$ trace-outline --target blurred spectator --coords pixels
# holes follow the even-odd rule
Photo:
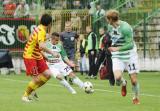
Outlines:
[[[96,64],[95,71],[95,76],[97,76],[99,69],[100,66],[103,61],[104,61],[105,57],[105,51],[103,42],[105,35],[106,37],[105,33],[106,31],[103,27],[99,29],[100,38],[98,51]]]
[[[54,9],[66,9],[67,5],[66,7],[66,1],[60,0],[56,0],[58,1],[55,1],[54,5]]]
[[[73,2],[73,9],[83,9],[85,7],[82,7],[82,5],[80,1],[81,0],[77,0]]]
[[[16,3],[15,3],[11,0],[4,0],[3,3],[3,8],[4,12],[3,12],[5,16],[8,16],[13,17],[15,9],[16,9]]]
[[[36,10],[36,9],[38,5],[35,1],[32,1],[30,5],[31,9],[32,10]]]
[[[95,31],[97,35],[99,33],[96,31],[98,31],[100,27],[104,27],[105,23],[104,14],[105,16],[105,10],[100,7],[102,6],[98,5],[96,7],[97,12],[96,10],[95,21],[94,20],[95,23],[93,27],[94,27],[94,31]]]
[[[101,6],[104,10],[109,9],[111,8],[112,2],[116,1],[114,0],[100,0],[100,4]]]
[[[96,0],[89,3],[91,4],[88,5],[89,13],[90,15],[94,15],[96,12],[96,5],[99,1],[100,0]]]
[[[81,18],[77,15],[77,11],[76,13],[75,11],[71,13],[71,20],[72,30],[76,31],[78,34],[80,32],[82,25],[82,23]]]
[[[14,16],[16,18],[20,18],[23,17],[21,18],[25,17],[23,18],[29,17],[30,14],[29,9],[28,3],[27,5],[25,0],[22,0],[18,6],[17,7],[15,11]]]
[[[98,47],[98,41],[97,36],[92,30],[91,26],[87,26],[86,29],[86,31],[88,35],[87,34],[88,46],[88,51],[89,65],[89,71],[88,78],[92,78],[96,79],[97,78],[95,72],[96,74],[95,70],[96,64],[95,65],[96,60],[96,56]]]
[[[99,18],[105,15],[105,10],[100,7],[102,6],[98,5],[96,7],[96,18]]]
[[[5,5],[10,3],[12,1],[10,0],[1,0],[4,2],[1,4]]]
[[[126,7],[127,8],[131,8],[135,6],[134,2],[130,0],[130,1],[127,2]]]
[[[53,9],[54,8],[55,0],[45,0],[44,3],[45,9]]]
[[[80,72],[82,76],[85,72],[86,76],[88,75],[88,69],[89,71],[88,67],[88,63],[87,52],[88,52],[87,47],[88,43],[86,38],[83,36],[85,35],[81,36],[80,37],[80,50],[79,48],[80,56]]]

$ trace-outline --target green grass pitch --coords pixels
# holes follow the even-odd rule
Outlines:
[[[58,83],[58,81],[53,78],[49,80],[47,84],[37,90],[37,92],[39,96],[39,101],[34,101],[31,103],[25,103],[21,101],[21,97],[30,79],[30,77],[26,77],[24,73],[20,75],[16,75],[12,74],[8,75],[0,75],[0,111],[160,111],[160,72],[141,72],[138,77],[140,85],[140,93],[141,91],[140,100],[141,104],[139,105],[133,105],[132,102],[132,95],[131,84],[129,78],[127,74],[125,74],[125,78],[127,79],[128,83],[127,87],[128,91],[128,93],[126,97],[121,97],[120,91],[120,87],[116,86],[112,87],[113,86],[109,86],[109,84],[107,80],[98,80],[100,79],[94,80],[90,80],[84,79],[84,76],[81,76],[78,72],[77,75],[84,81],[90,81],[93,83],[95,91],[93,94],[86,94],[75,85],[72,86],[77,90],[77,94],[75,95],[70,94],[69,92]]]

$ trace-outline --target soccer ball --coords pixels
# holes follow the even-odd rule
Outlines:
[[[93,91],[93,84],[91,82],[87,81],[85,82],[84,83],[84,91],[89,94],[89,93],[93,93],[94,89]]]

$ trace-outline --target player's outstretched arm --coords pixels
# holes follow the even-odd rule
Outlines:
[[[71,61],[68,59],[63,60],[65,61],[65,63],[71,67],[75,67],[75,63],[74,65],[73,61]]]
[[[48,53],[54,56],[55,57],[60,57],[59,53],[53,51],[47,48],[45,42],[42,42],[40,43],[39,44],[40,49],[44,50],[43,51]]]

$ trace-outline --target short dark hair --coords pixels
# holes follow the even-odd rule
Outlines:
[[[52,33],[52,38],[57,37],[59,37],[59,33],[55,32]]]
[[[41,18],[40,23],[41,24],[45,26],[48,26],[51,22],[52,24],[52,17],[48,14],[43,14]]]

